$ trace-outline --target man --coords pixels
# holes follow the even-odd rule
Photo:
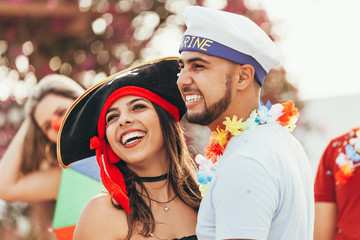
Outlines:
[[[201,185],[201,189],[205,194],[200,207],[198,217],[197,234],[199,239],[233,239],[304,240],[313,239],[314,203],[312,175],[307,157],[301,145],[289,132],[294,126],[297,110],[292,107],[291,103],[274,105],[270,110],[260,104],[260,88],[268,71],[279,64],[279,56],[273,43],[265,33],[254,23],[243,16],[201,7],[189,7],[185,13],[186,30],[179,50],[181,54],[179,61],[181,71],[177,84],[187,105],[187,118],[190,122],[208,126],[213,132],[206,155],[212,162],[203,165],[199,158],[200,170],[209,175],[198,175]],[[211,183],[205,183],[210,179]],[[207,170],[203,169],[210,166]]]

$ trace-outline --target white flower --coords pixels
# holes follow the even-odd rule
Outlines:
[[[336,163],[341,167],[347,163],[348,162],[347,158],[345,154],[341,152],[336,159]]]

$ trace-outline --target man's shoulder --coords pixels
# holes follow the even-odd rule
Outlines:
[[[272,163],[275,157],[276,160],[285,159],[294,155],[302,156],[305,160],[307,158],[303,148],[299,142],[288,130],[276,123],[272,124],[268,124],[259,126],[249,130],[238,136],[234,137],[234,141],[230,141],[228,146],[226,148],[226,156],[231,158],[234,157],[236,158],[243,157],[256,160],[262,163]]]
[[[264,143],[268,142],[279,141],[283,139],[283,138],[287,138],[292,134],[289,131],[277,123],[271,123],[269,124],[261,125],[245,131],[244,133],[236,137],[234,137],[234,142],[237,141],[243,141],[251,144],[252,143],[257,145],[260,143]]]

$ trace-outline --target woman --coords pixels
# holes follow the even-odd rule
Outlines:
[[[194,177],[195,167],[187,149],[179,122],[185,111],[185,106],[176,85],[178,69],[177,58],[166,58],[157,60],[119,73],[107,79],[90,89],[77,100],[65,118],[60,134],[58,149],[58,157],[61,164],[65,167],[78,160],[96,154],[101,171],[102,182],[110,194],[102,194],[92,199],[83,210],[74,233],[74,239],[196,239],[195,231],[197,212],[200,201],[200,193]]]
[[[61,170],[56,158],[56,146],[57,135],[63,116],[74,101],[79,96],[84,92],[84,89],[73,80],[65,76],[53,74],[45,77],[34,87],[25,105],[26,117],[23,123],[8,148],[0,162],[0,198],[6,201],[15,201],[32,202],[31,206],[33,211],[32,216],[42,223],[36,222],[32,229],[40,235],[38,239],[47,239],[51,238],[47,235],[50,222],[44,224],[44,210],[52,214],[46,218],[51,219],[53,211],[53,203],[48,202],[56,199],[59,187]],[[34,228],[39,228],[39,230],[34,230]]]

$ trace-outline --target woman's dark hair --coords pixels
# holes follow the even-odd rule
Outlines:
[[[174,189],[175,193],[185,203],[193,208],[197,211],[199,207],[201,199],[201,195],[195,177],[196,170],[196,165],[191,157],[186,144],[183,131],[180,124],[168,112],[158,105],[154,103],[152,103],[159,117],[164,139],[164,143],[166,147],[168,159],[169,159],[168,166],[168,180]],[[145,202],[142,197],[138,192],[136,185],[140,186],[140,192],[145,192],[149,196],[147,191],[142,183],[138,180],[138,176],[127,167],[124,161],[120,161],[116,165],[123,174],[127,188],[130,205],[131,213],[127,215],[128,230],[127,240],[137,231],[142,236],[147,237],[155,228],[155,221],[150,208]],[[122,209],[122,208],[112,197],[112,203],[117,209]]]

